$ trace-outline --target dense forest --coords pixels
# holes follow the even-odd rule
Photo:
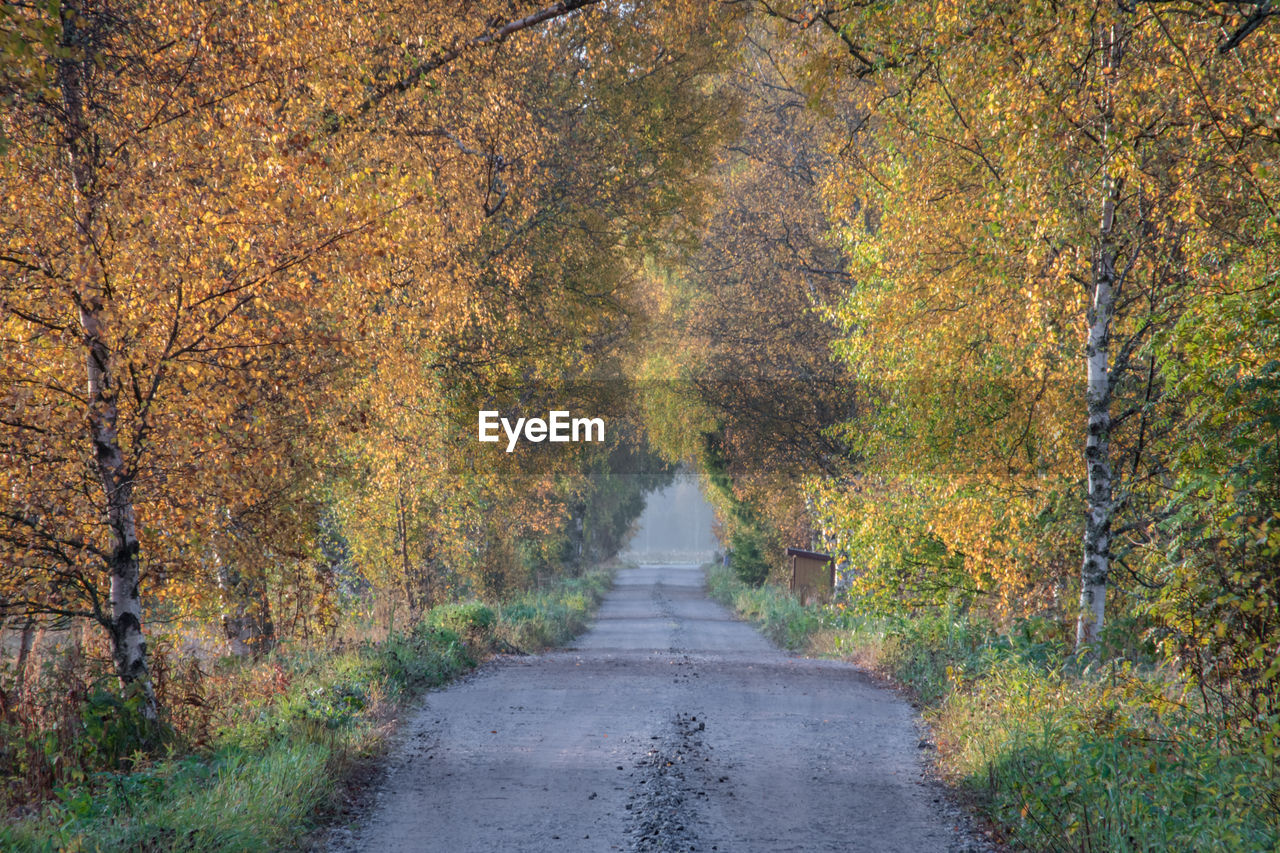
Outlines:
[[[702,477],[737,584],[781,582],[787,545],[835,556],[842,594],[815,619],[858,619],[938,665],[945,765],[957,781],[980,779],[986,809],[1018,842],[1041,849],[1269,849],[1280,841],[1280,29],[1270,0],[1068,0],[1018,3],[720,0],[294,4],[181,0],[5,1],[0,19],[0,804],[15,820],[6,845],[87,849],[127,837],[144,849],[267,849],[289,844],[325,793],[291,789],[299,819],[276,835],[182,834],[191,813],[127,805],[255,760],[268,776],[281,737],[324,778],[379,735],[361,715],[388,695],[446,675],[477,648],[555,642],[551,621],[582,617],[598,566],[622,547],[647,493],[685,465]],[[478,410],[538,416],[556,408],[608,418],[606,442],[512,452],[475,440]],[[976,745],[1022,702],[1078,711],[1012,768]],[[1117,812],[1113,798],[1129,772],[1179,782]]]

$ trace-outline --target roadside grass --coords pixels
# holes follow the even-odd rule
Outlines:
[[[1034,851],[1280,851],[1280,729],[1275,718],[1244,720],[1230,718],[1192,686],[1150,660],[1118,660],[1099,665],[1080,660],[1052,636],[1051,627],[1028,620],[1006,634],[977,618],[945,612],[889,616],[860,611],[848,602],[806,607],[777,587],[747,588],[728,571],[712,568],[708,582],[715,597],[755,623],[781,646],[808,654],[850,659],[896,680],[919,702],[937,740],[939,768],[949,780],[966,790],[1013,844]]]
[[[611,574],[599,570],[526,593],[498,606],[472,602],[437,606],[412,627],[380,642],[363,642],[333,651],[312,646],[279,650],[256,664],[229,664],[198,682],[203,691],[173,712],[191,717],[175,728],[188,734],[170,744],[168,757],[121,756],[122,771],[73,773],[38,812],[0,827],[0,850],[25,851],[267,851],[296,846],[332,798],[340,779],[359,759],[374,754],[390,730],[393,717],[412,696],[467,672],[492,653],[511,650],[534,651],[560,644],[584,629],[592,611],[610,587]],[[78,732],[83,739],[96,733],[90,725]],[[103,744],[101,750],[118,749],[118,744]]]

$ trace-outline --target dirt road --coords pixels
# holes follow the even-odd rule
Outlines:
[[[341,847],[364,851],[756,851],[950,851],[970,849],[970,840],[954,827],[957,812],[940,800],[937,788],[922,780],[921,736],[909,706],[847,664],[792,658],[706,597],[701,570],[690,567],[644,567],[621,571],[591,630],[565,652],[496,661],[462,683],[429,696],[421,713],[410,723],[365,823]]]

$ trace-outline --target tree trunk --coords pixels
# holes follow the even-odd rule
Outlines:
[[[588,546],[588,532],[586,522],[587,505],[583,502],[579,501],[573,504],[570,510],[569,522],[566,527],[567,539],[567,547],[566,551],[567,563],[578,570],[587,562]]]
[[[1086,401],[1088,421],[1085,454],[1087,473],[1087,505],[1083,545],[1082,582],[1076,641],[1078,648],[1095,642],[1104,623],[1106,589],[1110,565],[1110,534],[1113,511],[1109,434],[1111,427],[1111,376],[1109,370],[1109,337],[1114,302],[1115,258],[1110,246],[1105,243],[1098,260],[1086,353],[1087,365]],[[1104,231],[1109,231],[1114,200],[1107,199]]]
[[[418,562],[415,569],[415,584],[418,591],[420,603],[424,612],[430,610],[435,604],[435,599],[433,579],[436,571],[436,562],[435,549],[430,540],[424,550],[424,554]]]
[[[88,405],[86,417],[94,470],[103,490],[110,547],[106,562],[110,580],[110,611],[105,620],[112,643],[113,657],[118,676],[125,687],[138,686],[144,698],[143,713],[153,720],[157,715],[155,697],[149,677],[139,589],[140,564],[134,496],[135,472],[130,468],[119,438],[117,397],[120,391],[105,321],[106,276],[99,259],[98,221],[97,144],[87,123],[85,99],[88,79],[95,67],[92,13],[71,2],[61,6],[62,45],[70,54],[58,62],[59,87],[65,116],[64,137],[75,200],[74,219],[82,267],[78,272],[81,283],[75,297],[86,355]]]
[[[28,617],[20,631],[19,648],[16,664],[14,696],[16,702],[21,703],[24,695],[35,635],[35,624],[33,619]]]
[[[149,718],[156,715],[155,699],[149,679],[139,588],[140,570],[135,506],[133,498],[134,474],[127,464],[118,436],[117,388],[111,369],[111,359],[101,321],[101,307],[89,301],[81,307],[80,318],[86,347],[89,397],[88,424],[94,452],[94,465],[106,499],[106,518],[111,538],[111,547],[107,558],[110,580],[110,616],[108,629],[112,639],[114,660],[118,676],[124,685],[139,684],[145,697],[144,711]]]
[[[1112,382],[1110,358],[1110,336],[1117,290],[1116,253],[1114,224],[1120,186],[1104,165],[1103,176],[1103,200],[1092,286],[1093,293],[1088,315],[1089,328],[1086,346],[1086,386],[1087,432],[1085,454],[1087,477],[1086,515],[1083,542],[1080,607],[1077,621],[1076,644],[1078,650],[1096,643],[1105,620],[1105,601],[1111,558],[1111,525],[1114,511],[1110,449]],[[1104,75],[1109,80],[1116,74],[1121,52],[1121,39],[1118,27],[1112,27],[1103,39]],[[1109,97],[1104,103],[1103,154],[1105,159],[1111,112]]]
[[[416,622],[421,614],[422,610],[417,580],[412,567],[408,544],[408,523],[407,514],[404,504],[404,494],[397,494],[396,503],[396,518],[398,547],[401,564],[402,583],[406,596],[409,611],[410,623]]]
[[[276,647],[276,639],[270,604],[262,578],[254,574],[247,574],[220,559],[217,561],[219,586],[223,603],[222,625],[233,654],[239,657],[260,657]]]

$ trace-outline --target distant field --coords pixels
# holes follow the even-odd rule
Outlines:
[[[699,565],[711,561],[715,555],[713,551],[703,550],[673,550],[659,551],[647,551],[625,552],[619,555],[622,560],[642,565],[665,565],[688,564]]]

